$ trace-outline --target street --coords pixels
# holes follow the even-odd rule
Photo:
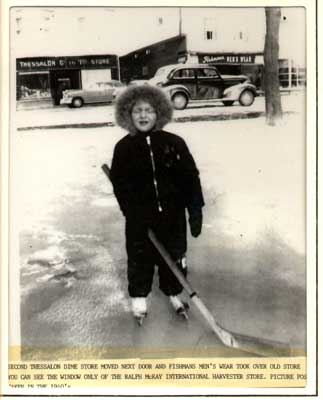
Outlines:
[[[76,127],[84,128],[89,127],[112,126],[115,124],[114,119],[114,108],[113,104],[100,103],[96,104],[86,105],[81,108],[71,108],[64,106],[49,107],[42,109],[39,104],[32,102],[29,104],[20,104],[13,121],[14,126],[19,130],[32,130],[36,129]],[[260,96],[255,98],[255,102],[250,107],[243,107],[237,101],[231,106],[225,106],[220,102],[204,101],[198,101],[194,103],[190,103],[185,110],[175,110],[173,119],[177,122],[186,122],[192,120],[220,120],[249,118],[264,115],[265,105],[264,97]],[[304,93],[301,91],[296,91],[289,95],[283,94],[281,98],[283,110],[287,113],[294,112],[301,112],[304,108]]]
[[[242,356],[241,351],[226,349],[206,325],[196,309],[191,306],[189,321],[183,320],[174,314],[166,298],[159,290],[156,276],[153,290],[149,298],[149,314],[143,326],[139,328],[132,317],[127,293],[124,221],[113,194],[111,185],[100,168],[103,163],[110,164],[114,145],[125,132],[115,126],[50,129],[20,130],[25,127],[50,125],[48,119],[59,124],[107,122],[112,114],[113,106],[85,108],[81,110],[41,110],[37,113],[27,110],[15,112],[17,132],[12,137],[12,195],[15,200],[12,205],[12,222],[19,233],[21,310],[21,343],[24,359],[85,358],[122,357],[131,354],[179,355],[213,354],[217,356]],[[171,123],[164,129],[182,136],[189,145],[199,169],[206,203],[202,235],[197,239],[189,237],[188,263],[189,267],[188,279],[220,324],[231,331],[289,343],[295,355],[305,352],[306,303],[305,260],[305,132],[302,97],[294,98],[284,96],[283,102],[296,104],[291,113],[286,114],[282,124],[274,128],[265,125],[265,118],[192,121]],[[193,115],[207,115],[218,108],[197,108]],[[263,99],[257,99],[254,110],[263,111]],[[226,114],[242,107],[220,107]],[[191,115],[190,109],[176,113],[174,117]]]

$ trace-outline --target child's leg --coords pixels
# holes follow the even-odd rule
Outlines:
[[[176,313],[182,315],[186,318],[188,318],[187,311],[189,307],[187,303],[181,299],[179,295],[182,291],[182,286],[167,265],[161,262],[159,268],[159,280],[160,288],[169,298],[170,302]],[[178,268],[183,274],[186,278],[187,273],[186,262],[186,257],[184,256],[178,259],[176,263]]]
[[[152,247],[147,235],[147,228],[144,226],[137,223],[137,221],[126,221],[126,246],[128,258],[128,268],[127,272],[128,280],[128,289],[130,297],[134,298],[139,297],[147,297],[151,290],[154,271],[154,262],[152,252]]]
[[[159,286],[163,293],[168,296],[181,294],[183,288],[182,286],[168,266],[163,260],[159,260],[158,264],[159,268],[158,267],[159,281]],[[184,254],[182,257],[177,257],[176,263],[178,267],[185,277],[187,276],[186,258]]]
[[[185,209],[177,209],[160,216],[158,223],[155,227],[157,237],[162,243],[185,276],[187,272],[185,255],[187,247],[186,234],[186,224]],[[182,290],[182,286],[161,256],[158,253],[157,260],[159,279],[159,287],[167,296],[180,294]]]

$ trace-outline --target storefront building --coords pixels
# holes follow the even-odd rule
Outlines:
[[[185,63],[204,63],[216,65],[220,73],[237,75],[242,74],[247,75],[256,86],[260,87],[263,67],[263,53],[224,53],[218,52],[209,53],[190,51],[187,47],[186,35],[182,35],[150,45],[132,52],[120,58],[121,79],[127,82],[136,79],[149,79],[154,75],[158,68],[168,64]]]
[[[62,91],[66,89],[76,89],[87,88],[92,84],[98,82],[105,82],[113,79],[120,80],[119,61],[117,55],[84,55],[86,56],[44,57],[20,58],[16,60],[16,99],[20,102],[52,100],[55,105],[59,104],[62,95]]]
[[[200,52],[193,54],[188,54],[187,59],[191,62],[197,62],[203,64],[208,64],[215,65],[221,74],[238,75],[244,75],[248,76],[251,82],[258,88],[262,87],[263,65],[263,53],[205,53]]]
[[[242,74],[248,76],[251,82],[260,90],[264,88],[263,76],[264,62],[263,52],[206,52],[192,51],[187,48],[187,41],[185,35],[180,35],[139,49],[120,57],[120,63],[121,79],[127,83],[131,80],[140,79],[148,79],[153,77],[158,68],[166,65],[180,63],[198,63],[215,65],[221,74],[238,75]],[[292,60],[286,59],[279,59],[279,76],[281,88],[293,88],[305,85],[306,78],[305,73],[305,68],[300,68],[295,65]]]
[[[143,79],[149,79],[154,75],[158,68],[164,65],[174,64],[178,63],[178,55],[186,52],[186,35],[179,35],[136,50],[124,56],[120,57],[120,66],[121,80],[128,84],[130,80]]]
[[[213,53],[209,54],[205,53],[198,53],[194,55],[190,54],[187,55],[187,59],[191,62],[205,63],[215,65],[222,74],[243,75],[248,76],[251,82],[259,89],[264,89],[263,75],[264,65],[264,58],[263,53],[258,52],[256,53]],[[294,61],[289,59],[279,59],[278,61],[280,88],[289,88],[289,89],[305,85],[306,79],[305,69],[295,65]]]
[[[264,48],[266,29],[265,10],[261,7],[248,8],[192,7],[181,7],[178,16],[178,30],[174,30],[175,36],[170,36],[170,38],[133,51],[120,57],[121,79],[127,82],[133,79],[148,79],[153,76],[158,68],[169,64],[182,63],[205,63],[215,65],[222,74],[236,75],[240,74],[247,75],[252,82],[258,89],[263,90]],[[279,74],[281,87],[290,89],[296,86],[305,85],[306,76],[305,61],[299,56],[297,63],[293,57],[293,52],[286,41],[286,37],[291,38],[291,32],[298,37],[297,21],[302,20],[298,18],[294,11],[284,9],[282,13],[281,27],[285,34],[281,39],[280,50],[279,70]]]

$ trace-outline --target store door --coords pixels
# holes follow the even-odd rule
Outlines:
[[[60,103],[60,101],[63,96],[63,91],[71,88],[71,82],[70,78],[58,78],[57,83],[57,100],[56,102],[58,106]]]
[[[77,89],[81,88],[80,75],[80,70],[66,70],[60,71],[51,71],[50,77],[51,91],[53,101],[55,105],[59,105],[61,99],[63,95],[63,91],[69,89]]]

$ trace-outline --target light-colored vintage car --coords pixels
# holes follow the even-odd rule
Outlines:
[[[83,104],[107,102],[111,102],[115,100],[115,92],[124,87],[125,86],[122,82],[115,80],[104,82],[97,82],[93,84],[86,89],[70,89],[63,91],[63,96],[59,103],[62,105],[66,104],[72,107],[76,107],[78,108],[83,106]]]
[[[149,81],[144,79],[137,79],[135,80],[131,80],[128,84],[128,86],[134,86],[145,85],[149,83]]]
[[[171,98],[174,108],[180,110],[185,109],[189,102],[205,100],[211,100],[215,102],[221,102],[227,106],[231,106],[236,100],[243,106],[250,106],[257,95],[256,87],[250,81],[247,76],[241,75],[221,75],[215,66],[206,64],[175,64],[165,66],[158,69],[154,77],[149,80],[149,84],[155,85],[161,87]]]

